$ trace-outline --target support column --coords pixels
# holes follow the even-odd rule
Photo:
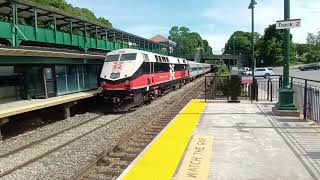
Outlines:
[[[95,26],[95,31],[96,45],[97,50],[98,48],[98,29],[97,28],[99,27]]]
[[[108,48],[108,33],[106,28],[105,31],[105,40],[106,46],[105,46],[107,50]]]
[[[87,52],[87,25],[88,24],[84,23],[84,35],[85,39],[84,44],[84,51]]]
[[[72,45],[73,37],[72,38],[73,31],[73,23],[71,18],[70,21],[70,37],[71,43]]]
[[[77,101],[73,102],[71,102],[63,105],[62,107],[63,109],[62,108],[63,112],[63,115],[64,119],[70,118],[71,116],[71,110],[70,112],[71,107],[77,104]]]
[[[3,137],[1,131],[2,125],[3,125],[9,122],[9,118],[7,117],[3,118],[0,118],[0,141],[4,140],[3,139]]]
[[[37,33],[38,29],[37,16],[37,9],[35,8],[33,8],[34,14],[34,26],[35,40],[37,40]]]
[[[65,107],[63,110],[63,115],[64,119],[66,119],[71,117],[70,108],[71,107]]]
[[[121,48],[124,48],[124,42],[123,33],[121,36]]]
[[[54,29],[55,39],[55,43],[57,43],[57,25],[56,16],[54,13],[53,17],[54,23]]]
[[[114,49],[113,50],[117,49],[116,48],[116,36],[114,32],[113,34],[113,43]]]
[[[133,37],[133,45],[134,49],[138,49],[137,48],[136,46],[137,46],[135,37]]]
[[[11,35],[12,33],[11,45],[12,47],[16,47],[17,46],[16,41],[17,36],[16,35],[16,23],[17,19],[16,12],[17,8],[16,10],[16,3],[17,2],[13,1],[11,3],[12,18],[11,23],[12,28],[12,32]]]
[[[285,29],[284,32],[284,52],[283,73],[283,85],[279,90],[279,101],[276,105],[276,106],[273,110],[275,115],[296,116],[300,116],[300,114],[295,106],[293,102],[293,90],[289,83],[289,71],[290,51],[290,47],[291,43],[290,38],[290,29]],[[290,0],[284,0],[284,20],[290,20]]]

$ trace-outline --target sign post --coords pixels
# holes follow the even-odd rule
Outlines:
[[[301,23],[301,20],[290,20],[290,0],[284,0],[284,21],[278,21],[277,24],[277,29],[284,29],[284,46],[283,79],[283,84],[281,88],[279,90],[279,101],[273,109],[274,114],[276,115],[280,115],[289,116],[287,115],[297,116],[300,114],[299,113],[293,102],[293,94],[294,92],[289,82],[289,71],[290,49],[290,28],[299,27],[300,27]]]

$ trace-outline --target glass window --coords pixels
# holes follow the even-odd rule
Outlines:
[[[257,69],[254,71],[265,71],[265,69]]]
[[[149,61],[149,58],[147,54],[143,54],[144,61]]]
[[[123,61],[136,60],[137,53],[130,53],[128,54],[122,54],[120,58],[120,61]]]
[[[107,56],[105,61],[108,62],[118,61],[119,57],[119,55],[109,55]]]
[[[56,79],[57,89],[58,95],[68,94],[66,93],[68,93],[68,89],[67,78],[66,69],[67,67],[63,65],[57,65],[56,67],[55,65]]]

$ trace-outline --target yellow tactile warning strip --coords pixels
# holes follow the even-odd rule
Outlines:
[[[212,153],[213,137],[211,136],[196,135],[193,138],[189,145],[189,146],[179,170],[177,174],[174,178],[174,180],[205,180],[209,178],[209,174],[210,164]]]
[[[205,108],[206,103],[202,100],[192,100],[176,117],[170,125],[165,129],[161,135],[145,152],[126,175],[124,175],[123,179],[128,180],[156,180],[168,180],[172,178],[182,157],[194,130],[200,119]]]

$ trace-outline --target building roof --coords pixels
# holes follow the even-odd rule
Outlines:
[[[160,35],[157,35],[149,39],[155,42],[169,42],[170,40]]]
[[[158,43],[167,43],[176,45],[176,43],[166,38],[161,35],[157,35],[149,39],[152,41]]]

